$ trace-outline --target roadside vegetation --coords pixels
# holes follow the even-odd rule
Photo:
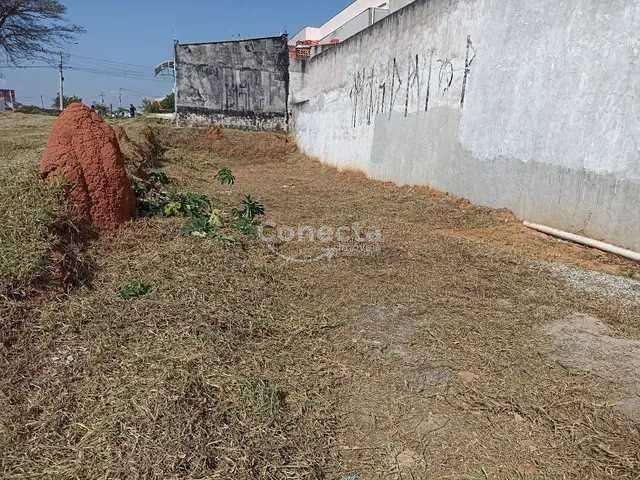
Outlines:
[[[170,93],[162,99],[158,100],[144,99],[143,102],[143,109],[145,113],[173,113],[175,109],[175,97],[174,93]]]
[[[68,96],[64,95],[63,98],[63,103],[64,109],[73,103],[82,103],[82,98],[74,95]],[[51,108],[59,110],[60,102],[60,96],[58,93],[54,99],[53,99],[51,104]]]
[[[46,117],[33,117],[33,121],[23,123],[21,128],[13,129],[14,119],[3,115],[0,119],[0,128],[4,132],[0,139],[0,204],[0,226],[0,290],[20,290],[45,275],[56,240],[53,225],[63,212],[60,189],[46,186],[40,179],[37,168],[43,144],[52,121]]]

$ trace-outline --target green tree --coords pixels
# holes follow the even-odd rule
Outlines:
[[[148,99],[143,99],[143,108],[145,113],[170,113],[174,112],[175,106],[175,97],[174,93],[171,93],[159,101]]]
[[[0,0],[0,54],[4,54],[8,61],[15,63],[20,60],[51,56],[56,51],[60,49],[63,44],[71,41],[80,33],[85,32],[82,27],[70,23],[65,19],[66,7],[57,0]]]
[[[107,117],[109,114],[109,108],[105,105],[101,104],[97,104],[94,106],[96,111],[103,117]]]
[[[143,99],[143,109],[145,113],[160,113],[161,110],[160,103],[156,101],[147,99]]]
[[[63,98],[63,102],[64,108],[73,103],[82,103],[82,98],[75,96],[64,96]],[[59,93],[54,99],[52,105],[53,108],[58,109],[59,107]]]
[[[175,93],[171,93],[165,97],[160,103],[161,110],[167,112],[174,112],[175,108]]]

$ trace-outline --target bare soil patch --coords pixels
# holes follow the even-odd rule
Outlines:
[[[633,420],[640,421],[640,341],[611,336],[611,329],[601,321],[592,316],[576,314],[568,318],[549,324],[544,331],[554,339],[555,348],[552,357],[565,367],[583,370],[614,383],[621,385],[629,396],[617,402],[619,408]]]

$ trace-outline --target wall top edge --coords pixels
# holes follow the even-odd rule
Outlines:
[[[263,37],[258,37],[235,40],[218,41],[214,42],[200,42],[184,43],[176,42],[177,46],[196,46],[209,45],[232,44],[243,43],[255,41],[267,40],[288,39],[288,34],[283,34],[283,35]]]

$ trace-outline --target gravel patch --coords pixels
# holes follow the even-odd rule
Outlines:
[[[599,272],[589,271],[566,265],[547,263],[543,264],[549,268],[554,277],[564,282],[568,286],[580,291],[598,296],[603,298],[612,299],[629,304],[636,304],[640,305],[640,281],[629,278],[622,277]]]

